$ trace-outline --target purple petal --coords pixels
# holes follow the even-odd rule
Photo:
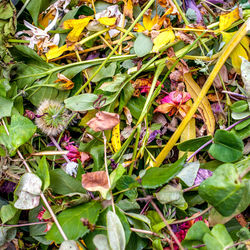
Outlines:
[[[186,11],[189,7],[190,8],[193,9],[196,13],[196,18],[197,16],[196,22],[199,23],[203,20],[202,15],[199,10],[194,0],[185,0]]]
[[[208,178],[208,177],[212,176],[213,172],[209,170],[205,169],[199,169],[195,180],[194,183],[194,185],[198,185]]]
[[[155,130],[150,134],[147,144],[151,143],[156,137],[158,134],[161,134],[161,131],[159,130]]]

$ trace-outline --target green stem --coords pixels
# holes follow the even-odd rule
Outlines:
[[[135,143],[133,147],[134,147],[132,159],[132,161],[129,171],[128,175],[131,176],[133,171],[134,166],[136,165],[136,161],[135,161],[137,153],[138,146],[140,137],[141,128],[141,124],[140,123],[137,127],[137,132],[136,139]]]
[[[43,72],[35,74],[26,75],[19,77],[15,78],[15,80],[17,80],[31,77],[44,76],[51,74],[55,72],[63,70],[71,67],[90,64],[90,66],[94,66],[94,65],[102,63],[105,59],[106,58],[99,58],[97,59],[96,59],[85,61],[78,62],[65,65],[53,68],[45,72]],[[120,61],[131,59],[136,57],[136,55],[135,54],[131,55],[115,56],[110,58],[110,61]]]
[[[79,42],[77,43],[78,45],[82,45],[87,42],[93,39],[93,38],[97,37],[106,32],[109,31],[109,28],[106,28],[106,29],[99,31],[83,39]]]
[[[20,10],[17,15],[17,20],[18,18],[27,6],[31,0],[26,0],[24,4]]]
[[[8,42],[13,43],[30,43],[30,41],[26,40],[10,39],[8,39]]]
[[[148,111],[148,108],[151,103],[151,98],[153,95],[154,90],[158,79],[165,66],[165,62],[164,64],[161,64],[157,67],[152,84],[148,95],[142,111],[137,123],[138,126],[143,120]]]
[[[136,24],[141,18],[143,15],[147,10],[154,2],[156,0],[150,0],[143,10],[142,11],[135,20],[124,34],[121,39],[120,39],[118,43],[110,53],[108,56],[99,67],[95,72],[87,81],[85,85],[89,84],[94,77],[96,76],[109,60],[111,57],[119,47],[130,32]],[[80,94],[84,88],[83,89],[83,85],[75,94],[76,95]]]
[[[186,17],[182,10],[177,2],[177,0],[172,0],[175,5],[183,20],[186,25],[189,25],[189,22]]]

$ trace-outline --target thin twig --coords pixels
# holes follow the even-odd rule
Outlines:
[[[56,217],[56,216],[50,206],[46,199],[46,198],[42,192],[41,191],[40,196],[41,198],[46,207],[55,223],[60,233],[64,240],[68,240],[68,239],[63,230],[59,222]],[[22,160],[25,167],[27,171],[27,172],[32,173],[31,169],[30,168],[20,151],[17,148],[17,153]],[[9,134],[9,132],[7,127],[3,119],[2,118],[2,123],[4,127],[7,134],[8,136]]]
[[[192,217],[181,220],[178,220],[170,223],[170,225],[179,224],[189,221],[195,219],[208,212],[212,207],[213,206],[209,206],[208,208],[201,212],[197,215],[193,216]]]
[[[183,188],[183,192],[187,192],[199,186],[201,184],[197,184],[195,185],[194,185],[188,188],[184,189]]]
[[[242,244],[249,242],[250,244],[250,239],[249,239],[242,241],[226,247],[225,246],[224,250],[229,249],[231,248],[239,245]]]
[[[50,138],[54,145],[59,151],[64,151],[62,149],[53,136],[50,136]],[[68,155],[63,155],[65,154],[62,155],[64,159],[65,159],[67,163],[70,163],[71,162],[67,156]]]
[[[107,175],[108,183],[111,195],[111,201],[113,212],[116,213],[115,208],[113,196],[111,188],[111,184],[109,176],[107,161],[107,155],[106,146],[107,142],[106,137],[104,131],[103,131],[104,147],[104,160],[105,170]]]
[[[140,229],[134,228],[130,228],[130,230],[134,232],[147,234],[152,235],[158,237],[162,237],[160,235],[154,232]]]

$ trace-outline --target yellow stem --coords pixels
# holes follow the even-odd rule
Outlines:
[[[168,142],[157,157],[154,165],[155,167],[159,167],[175,144],[178,140],[184,130],[186,126],[193,116],[197,110],[202,100],[207,93],[213,82],[216,76],[219,72],[221,68],[231,53],[241,40],[247,33],[250,25],[250,17],[241,27],[231,40],[224,48],[221,55],[211,73],[207,79],[198,97],[184,119],[183,119],[181,123]]]

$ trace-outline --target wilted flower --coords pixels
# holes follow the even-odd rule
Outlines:
[[[73,88],[74,87],[74,83],[69,79],[62,74],[58,73],[57,77],[59,78],[54,82],[57,83],[58,83],[58,89],[65,90],[69,90]]]
[[[46,100],[41,103],[36,112],[37,116],[35,120],[37,127],[43,132],[47,135],[51,136],[55,136],[62,132],[65,128],[67,125],[69,118],[69,114],[68,112],[60,102],[50,100]]]
[[[162,99],[161,100],[161,105],[158,106],[154,111],[154,112],[169,113],[169,116],[171,116],[176,113],[179,112],[182,117],[186,117],[185,116],[189,109],[189,106],[185,104],[191,97],[189,93],[175,90],[177,91],[170,92],[169,95],[168,95]]]

